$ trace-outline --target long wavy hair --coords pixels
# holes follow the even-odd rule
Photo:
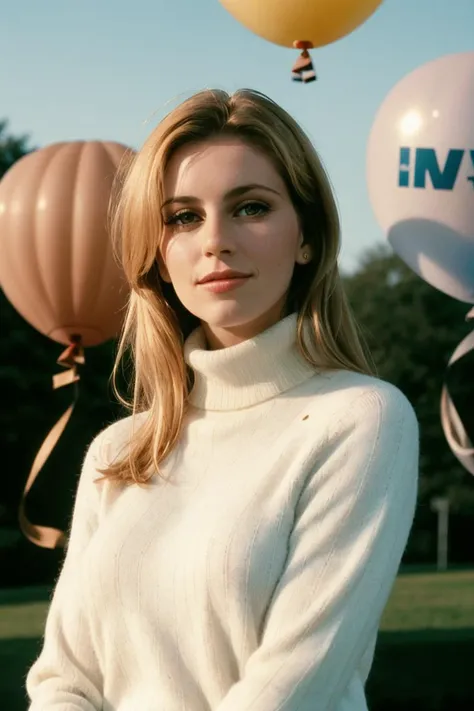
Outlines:
[[[146,484],[178,442],[182,432],[192,380],[184,360],[184,341],[200,323],[179,301],[172,286],[160,278],[157,260],[164,227],[162,213],[164,175],[173,153],[185,144],[200,142],[223,136],[236,137],[265,154],[272,162],[283,179],[301,223],[305,244],[311,247],[311,264],[296,266],[287,297],[287,313],[298,312],[297,344],[303,357],[316,368],[343,369],[369,374],[375,373],[346,299],[338,267],[340,240],[340,222],[332,188],[321,162],[310,140],[292,117],[271,99],[256,91],[240,90],[231,95],[222,90],[205,90],[184,101],[162,120],[139,151],[118,176],[111,204],[111,232],[116,252],[130,287],[130,294],[112,377],[116,397],[135,415],[142,413],[139,428],[132,427],[125,453],[102,470],[103,478],[129,483]],[[133,393],[125,399],[117,388],[117,373],[126,355],[131,363]]]

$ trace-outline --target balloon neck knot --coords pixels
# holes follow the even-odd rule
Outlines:
[[[316,80],[317,78],[312,61],[311,55],[308,50],[313,48],[313,44],[309,41],[298,40],[293,43],[294,48],[302,50],[298,58],[295,62],[292,68],[292,77],[293,81],[308,83]]]
[[[306,50],[313,49],[314,47],[313,43],[310,41],[297,40],[293,42],[293,46],[295,49]]]

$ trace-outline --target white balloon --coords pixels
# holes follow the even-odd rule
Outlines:
[[[387,96],[377,113],[368,143],[367,158],[367,179],[370,198],[376,217],[394,250],[423,279],[441,291],[463,302],[474,303],[474,51],[441,57],[421,66],[400,81]]]

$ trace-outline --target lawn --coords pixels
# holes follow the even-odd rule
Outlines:
[[[442,630],[471,630],[474,635],[474,570],[452,572],[403,574],[398,577],[381,622],[381,631],[388,632]]]
[[[374,665],[367,689],[370,711],[412,711],[461,711],[474,708],[474,675],[472,669],[474,657],[474,570],[439,573],[423,573],[401,574],[398,578],[383,616]],[[0,590],[0,707],[9,711],[25,711],[27,707],[23,697],[22,686],[25,672],[38,650],[46,616],[50,591],[45,588],[26,588],[18,590]]]

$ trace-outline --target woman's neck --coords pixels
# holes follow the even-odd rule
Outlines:
[[[194,376],[194,383],[189,400],[192,406],[202,409],[229,411],[249,407],[274,397],[296,386],[316,373],[315,367],[308,363],[300,353],[297,344],[297,314],[291,314],[254,337],[230,346],[212,350],[208,349],[203,326],[196,330],[185,342],[185,359]]]

